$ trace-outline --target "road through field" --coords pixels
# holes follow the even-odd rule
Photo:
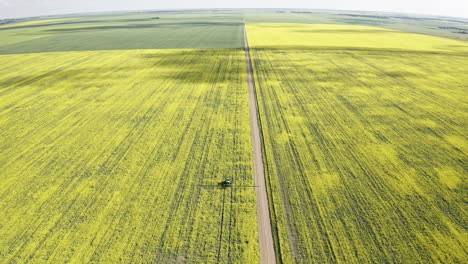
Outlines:
[[[274,250],[269,208],[267,193],[266,189],[262,153],[259,124],[257,109],[257,103],[253,79],[252,66],[250,56],[250,52],[247,39],[246,31],[244,25],[244,45],[246,60],[247,74],[248,80],[249,98],[250,118],[252,138],[254,165],[255,185],[259,187],[256,188],[257,204],[257,213],[259,232],[259,242],[261,263],[270,264],[276,263],[275,251]]]

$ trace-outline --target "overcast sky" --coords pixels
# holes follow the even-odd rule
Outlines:
[[[167,0],[163,1],[159,0],[0,0],[0,18],[9,18],[72,13],[103,11],[134,10],[151,9],[179,9],[202,8],[298,8],[321,9],[361,10],[366,11],[383,11],[452,16],[468,18],[468,0],[319,0],[236,0],[229,1],[209,0]]]

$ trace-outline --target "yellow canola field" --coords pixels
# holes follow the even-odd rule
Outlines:
[[[0,263],[182,263],[186,261],[201,263],[259,263],[255,192],[254,188],[219,189],[199,185],[215,185],[226,177],[231,177],[237,185],[253,185],[248,104],[243,50],[214,50],[134,50],[5,55],[0,57]]]
[[[387,49],[390,51],[407,50],[420,51],[433,51],[468,52],[468,43],[450,39],[419,34],[415,34],[382,28],[367,26],[359,26],[324,24],[298,24],[290,23],[286,24],[268,23],[256,23],[246,25],[249,36],[249,44],[251,48],[302,49],[317,49],[328,50],[332,49],[355,50],[362,50]]]
[[[466,194],[468,189],[468,146],[467,127],[468,55],[465,51],[468,43],[446,39],[359,26],[278,24],[247,24],[247,30],[254,70],[264,144],[264,159],[271,203],[272,216],[279,257],[287,263],[466,263],[468,243]]]

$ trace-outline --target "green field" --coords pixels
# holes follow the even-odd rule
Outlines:
[[[76,52],[0,56],[0,159],[1,173],[0,196],[0,263],[22,263],[28,259],[35,263],[174,263],[186,260],[199,263],[257,263],[258,257],[255,193],[253,188],[235,189],[203,188],[198,185],[215,185],[225,177],[232,177],[238,185],[253,185],[244,54],[241,50],[215,50],[159,50]]]
[[[168,49],[241,48],[243,44],[242,39],[243,27],[240,18],[220,18],[205,16],[196,18],[170,17],[161,16],[160,19],[151,19],[160,16],[156,14],[144,14],[136,16],[125,15],[99,18],[90,17],[76,18],[65,18],[53,20],[47,20],[43,23],[30,24],[26,22],[0,26],[0,54],[12,54],[27,53],[73,51],[114,50],[145,49]]]
[[[468,74],[468,44],[446,39],[360,26],[278,24],[248,24],[247,29],[255,72],[268,182],[280,256],[285,263],[461,263],[466,260],[468,243],[466,226],[467,156],[468,148],[466,130],[468,126],[467,104]]]

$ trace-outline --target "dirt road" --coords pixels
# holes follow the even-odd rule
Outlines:
[[[245,24],[244,27],[244,46],[246,58],[249,96],[250,119],[252,135],[255,183],[258,187],[256,188],[257,204],[257,213],[259,232],[260,259],[262,264],[272,264],[276,263],[276,260],[271,227],[269,207],[265,181],[260,133],[257,109],[257,103],[253,78],[252,67],[250,56],[250,52],[246,33]]]

